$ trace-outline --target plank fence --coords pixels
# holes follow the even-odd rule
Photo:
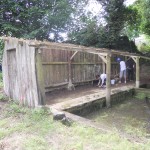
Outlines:
[[[47,91],[52,90],[58,87],[68,85],[69,81],[69,70],[71,74],[71,80],[74,85],[78,85],[78,84],[91,82],[96,79],[96,75],[103,73],[104,68],[103,62],[100,57],[97,56],[99,55],[83,52],[79,52],[75,55],[71,61],[72,62],[69,61],[71,57],[74,53],[74,51],[69,50],[65,50],[45,49],[41,49],[42,60],[42,64],[44,77],[44,83],[46,90]],[[112,76],[118,73],[119,69],[119,65],[117,63],[113,62],[112,65]],[[69,69],[69,63],[71,63],[71,67]]]

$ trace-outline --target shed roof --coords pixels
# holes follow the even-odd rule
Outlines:
[[[5,41],[14,40],[12,39],[17,39],[20,44],[24,43],[24,42],[28,43],[29,46],[37,48],[43,48],[52,49],[67,50],[78,51],[91,53],[95,54],[108,55],[109,54],[114,55],[112,54],[119,55],[133,57],[138,57],[150,60],[150,57],[143,56],[135,53],[131,53],[120,50],[117,50],[102,48],[88,47],[79,45],[64,43],[60,43],[45,41],[39,41],[35,39],[35,40],[20,39],[18,39],[14,37],[0,37],[0,39],[3,39]]]

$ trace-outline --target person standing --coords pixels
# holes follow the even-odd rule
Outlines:
[[[124,78],[124,83],[126,83],[126,65],[125,61],[124,61],[119,58],[117,60],[119,61],[120,65],[120,84],[123,78]]]
[[[127,76],[129,81],[135,80],[134,79],[134,70],[135,64],[132,58],[128,59],[130,60],[127,60],[126,64],[127,68]]]

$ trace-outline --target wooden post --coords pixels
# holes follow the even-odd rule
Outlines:
[[[111,72],[111,56],[109,53],[106,58],[107,59],[106,68],[106,76],[107,74],[106,83],[106,104],[107,108],[111,107],[111,101],[110,103],[111,97],[111,86],[110,82]]]
[[[139,59],[141,57],[135,56],[131,56],[131,57],[134,61],[136,64],[136,88],[139,88],[140,86],[140,72]]]
[[[107,72],[106,71],[106,68],[104,60],[102,63],[103,69],[103,73]]]
[[[106,73],[106,65],[107,61],[106,58],[106,54],[99,54],[99,56],[102,60],[102,65],[103,73]]]
[[[71,60],[73,57],[72,58],[69,51],[68,54],[68,79],[69,81],[68,86],[68,90],[70,90],[75,89],[73,84],[72,83],[72,75],[71,70],[72,72],[71,64]],[[75,55],[74,54],[74,56],[75,56]]]
[[[136,88],[139,88],[140,86],[140,72],[139,61],[139,57],[136,57]]]
[[[36,78],[37,82],[38,94],[38,99],[39,97],[38,104],[40,105],[44,105],[46,104],[45,100],[46,101],[45,93],[44,80],[43,71],[42,64],[41,51],[40,49],[36,49],[35,54],[36,68]]]

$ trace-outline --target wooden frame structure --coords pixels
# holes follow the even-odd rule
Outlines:
[[[45,65],[49,63],[54,64],[53,62],[42,62],[42,56],[41,52],[43,49],[64,50],[73,51],[73,53],[69,52],[68,54],[68,62],[55,62],[55,65],[58,64],[68,65],[68,82],[63,82],[57,86],[68,85],[70,91],[74,86],[72,79],[72,75],[71,66],[79,63],[71,62],[79,52],[83,52],[96,55],[103,61],[102,66],[103,64],[103,72],[107,71],[106,72],[107,76],[106,87],[106,103],[107,107],[111,107],[111,87],[110,83],[111,77],[111,57],[114,55],[119,55],[131,57],[135,61],[136,65],[136,88],[139,88],[140,84],[139,62],[139,58],[150,59],[150,58],[126,52],[123,52],[101,48],[97,48],[81,46],[77,45],[60,43],[55,43],[44,41],[44,42],[33,40],[28,40],[20,39],[9,37],[1,37],[5,42],[5,46],[3,58],[3,62],[2,66],[3,68],[4,90],[5,92],[10,98],[18,100],[23,104],[27,104],[30,107],[35,107],[38,105],[45,105],[45,89],[44,84],[43,69],[42,65]],[[15,74],[18,70],[19,74]],[[106,68],[104,67],[106,63]],[[84,63],[87,64],[89,63]]]

